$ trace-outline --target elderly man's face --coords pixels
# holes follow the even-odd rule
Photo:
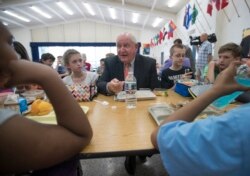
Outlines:
[[[129,37],[125,35],[122,35],[117,38],[117,52],[120,59],[123,63],[130,63],[135,57],[137,50],[137,44],[132,41]]]

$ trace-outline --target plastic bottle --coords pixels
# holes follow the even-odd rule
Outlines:
[[[250,67],[247,65],[245,64],[238,67],[237,72],[237,76],[235,78],[238,83],[245,86],[250,87],[250,77],[249,75],[250,71]],[[221,109],[227,106],[236,99],[239,95],[243,93],[242,91],[236,91],[231,94],[221,97],[214,101],[212,104],[215,107]]]
[[[124,89],[126,93],[126,99],[125,97],[126,106],[129,110],[130,109],[136,108],[137,98],[136,96],[137,86],[136,78],[134,77],[133,72],[129,72],[128,75],[125,80],[125,85]]]

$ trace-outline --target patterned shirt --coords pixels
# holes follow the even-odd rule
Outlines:
[[[203,76],[203,73],[204,69],[208,62],[207,59],[208,61],[208,55],[211,54],[212,54],[212,44],[210,42],[206,41],[204,41],[201,45],[198,52],[198,56],[197,65],[196,63],[197,69],[199,69],[201,72]]]

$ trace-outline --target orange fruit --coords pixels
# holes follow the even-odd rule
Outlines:
[[[38,114],[39,110],[39,105],[41,101],[42,100],[38,99],[34,101],[31,106],[31,112],[30,110],[31,115],[35,115]]]
[[[38,115],[43,115],[47,114],[53,110],[53,108],[51,104],[47,102],[43,101],[39,104],[39,111]]]
[[[30,114],[33,115],[45,115],[52,111],[53,109],[53,108],[51,104],[45,101],[38,99],[34,101],[31,106],[31,110]]]

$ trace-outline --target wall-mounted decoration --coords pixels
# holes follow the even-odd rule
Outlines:
[[[151,37],[150,46],[152,47],[156,46],[160,44],[162,44],[162,43],[165,39],[169,39],[173,38],[173,33],[174,31],[177,27],[173,21],[174,20],[170,20],[168,24],[167,22],[164,27],[152,38]]]
[[[149,55],[150,53],[150,44],[148,43],[144,43],[143,46],[143,55]]]

